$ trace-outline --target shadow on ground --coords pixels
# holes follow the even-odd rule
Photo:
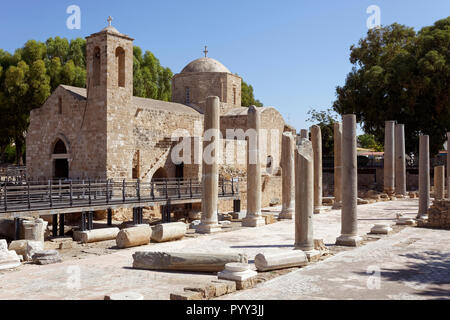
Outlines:
[[[409,260],[404,267],[396,269],[384,268],[381,269],[381,278],[384,280],[398,282],[407,282],[409,287],[416,288],[418,295],[444,299],[450,299],[450,252],[425,251],[420,253],[411,253],[399,255]],[[356,274],[370,276],[365,272],[356,272]],[[426,289],[423,288],[426,284]]]

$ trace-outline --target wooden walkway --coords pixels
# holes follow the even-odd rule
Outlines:
[[[0,189],[0,218],[19,218],[25,216],[31,216],[38,217],[44,215],[61,214],[123,208],[134,208],[138,207],[171,205],[201,202],[202,196],[202,187],[201,182],[193,180],[169,179],[163,179],[145,183],[136,180],[132,181],[98,180],[82,180],[78,181],[68,180],[50,180],[46,182],[38,181],[8,183],[4,182]],[[219,184],[219,199],[239,199],[238,179],[224,180],[220,179]]]

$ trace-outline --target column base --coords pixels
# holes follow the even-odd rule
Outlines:
[[[196,229],[196,233],[205,234],[209,234],[219,232],[223,230],[219,224],[202,224],[202,223],[198,225]]]
[[[246,217],[243,219],[242,220],[242,226],[245,227],[256,227],[265,226],[265,220],[262,216],[258,215],[259,216],[254,216]]]
[[[418,216],[416,218],[417,221],[424,221],[428,220],[428,216],[425,214],[418,214]]]
[[[355,247],[361,244],[362,240],[363,240],[362,237],[355,235],[340,235],[336,240],[336,245],[343,246],[351,246]]]
[[[396,222],[397,225],[404,225],[415,226],[416,224],[415,220],[412,218],[405,217],[403,218],[398,218]]]
[[[327,208],[323,206],[318,206],[314,207],[314,214],[318,214],[323,213],[329,210],[327,209],[329,208]]]
[[[387,224],[375,224],[371,229],[370,234],[384,234],[386,235],[390,233],[393,229]]]
[[[332,205],[332,209],[335,210],[342,209],[342,202],[336,202]]]
[[[278,217],[279,220],[284,220],[282,219],[291,220],[293,219],[294,210],[290,209],[288,210],[287,210],[280,212],[279,216]]]

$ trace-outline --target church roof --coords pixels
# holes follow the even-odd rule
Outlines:
[[[102,30],[101,32],[107,31],[105,32],[113,33],[117,34],[122,35],[116,28],[110,25],[111,26],[108,26],[103,29]]]
[[[212,72],[227,73],[231,73],[223,64],[216,60],[208,57],[204,57],[198,59],[191,62],[183,69],[181,73],[198,72]]]
[[[186,114],[193,115],[200,115],[202,114],[190,107],[179,103],[175,103],[146,98],[136,97],[132,97],[132,104],[137,107],[146,108],[155,110]],[[61,85],[64,89],[75,95],[77,98],[81,99],[86,100],[87,96],[87,91],[85,88],[73,87],[74,86]]]
[[[238,108],[234,108],[227,111],[223,116],[246,116],[248,113],[248,107],[236,107]],[[275,109],[272,107],[258,107],[257,109],[262,113],[268,110]]]

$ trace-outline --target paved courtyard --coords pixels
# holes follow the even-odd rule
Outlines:
[[[340,233],[340,210],[332,210],[314,216],[314,238],[321,239],[337,254],[327,259],[263,283],[252,289],[221,297],[225,299],[422,299],[450,298],[450,231],[405,227],[388,236],[381,236],[381,240],[368,242],[363,246],[355,249],[333,247],[334,241]],[[194,274],[178,272],[162,272],[132,269],[132,253],[136,251],[176,251],[201,253],[214,252],[242,252],[247,254],[252,265],[255,254],[292,250],[294,239],[294,221],[284,221],[258,228],[248,228],[211,235],[204,235],[173,242],[156,244],[121,250],[114,250],[112,254],[65,259],[62,263],[44,266],[25,264],[15,270],[0,272],[0,299],[103,299],[105,294],[132,290],[141,294],[147,299],[169,299],[170,293],[182,290],[187,286],[206,284],[217,277],[213,274]],[[368,233],[373,224],[379,222],[395,223],[396,214],[401,213],[414,217],[417,211],[418,200],[408,199],[358,206],[358,225],[361,236]]]

